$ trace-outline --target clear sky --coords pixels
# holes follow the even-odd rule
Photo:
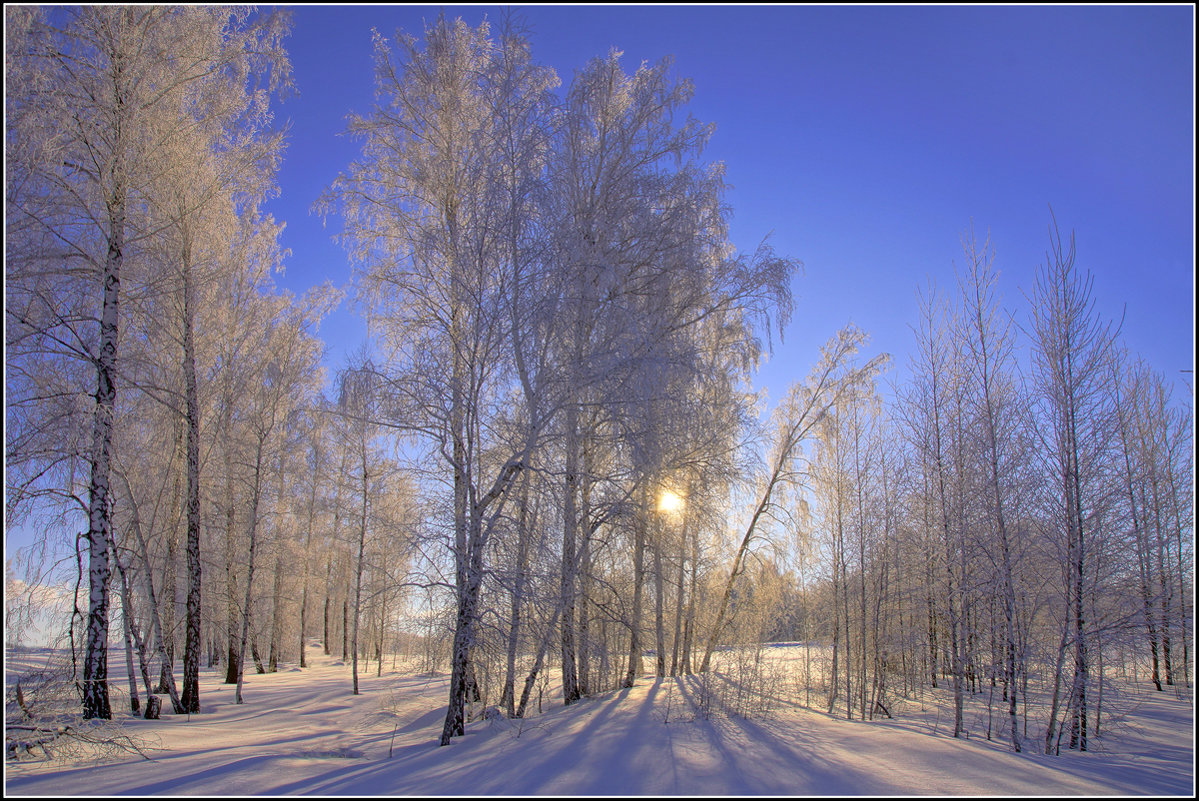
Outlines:
[[[1110,7],[531,6],[517,9],[530,26],[533,58],[556,69],[564,84],[586,61],[615,47],[624,51],[627,71],[670,54],[678,75],[694,80],[693,115],[717,127],[706,156],[727,164],[734,246],[751,251],[767,234],[778,252],[803,260],[806,269],[795,279],[796,315],[759,379],[774,400],[813,363],[819,344],[850,319],[872,333],[872,350],[886,350],[906,365],[918,309],[916,292],[931,276],[943,290],[953,289],[952,263],[962,261],[960,237],[972,222],[980,239],[991,232],[1006,305],[1023,322],[1028,306],[1023,296],[1049,247],[1050,204],[1064,233],[1076,233],[1078,264],[1093,271],[1099,312],[1118,318],[1125,306],[1124,341],[1174,380],[1194,363],[1194,10],[1188,6]],[[296,6],[289,45],[298,95],[277,106],[278,118],[291,120],[290,143],[279,178],[281,194],[268,208],[287,224],[283,243],[293,250],[282,285],[297,292],[326,279],[342,284],[351,275],[343,250],[329,239],[339,221],[326,228],[307,209],[358,152],[360,144],[343,135],[346,112],[372,108],[371,27],[391,38],[397,28],[417,34],[439,14],[436,6]],[[366,326],[341,309],[322,328],[333,370],[363,340]],[[445,13],[473,24],[502,15],[500,6],[448,6]]]

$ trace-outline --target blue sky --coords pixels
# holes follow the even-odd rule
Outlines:
[[[808,370],[822,341],[850,319],[873,334],[872,350],[887,350],[905,365],[917,316],[916,290],[932,277],[944,291],[953,289],[952,264],[962,260],[960,237],[972,222],[979,237],[992,233],[1006,305],[1022,322],[1035,269],[1046,257],[1051,204],[1063,232],[1076,231],[1079,264],[1094,272],[1097,309],[1114,318],[1126,307],[1124,341],[1172,380],[1194,364],[1194,13],[1192,7],[1082,7],[536,6],[518,9],[529,25],[534,58],[557,69],[564,84],[586,61],[616,47],[624,51],[627,70],[671,54],[678,75],[694,80],[693,115],[717,127],[706,157],[727,164],[735,247],[751,251],[768,233],[776,250],[805,262],[793,286],[798,305],[792,322],[759,378],[773,401]],[[296,292],[327,279],[341,284],[351,275],[343,249],[329,240],[339,222],[326,228],[307,210],[358,151],[359,144],[340,134],[349,110],[368,112],[373,101],[370,28],[392,37],[397,27],[416,34],[439,14],[436,6],[297,7],[289,47],[299,94],[276,106],[279,120],[291,120],[290,143],[270,211],[288,224],[283,243],[293,251],[280,284]],[[322,328],[334,370],[362,340],[366,326],[341,309]],[[473,23],[502,14],[499,6],[446,7],[446,14]]]

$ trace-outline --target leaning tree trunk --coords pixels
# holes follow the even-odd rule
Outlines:
[[[713,625],[706,643],[699,671],[705,674],[709,669],[712,655],[726,622],[725,616],[731,599],[735,581],[742,571],[745,558],[756,529],[757,524],[769,505],[772,492],[778,482],[782,469],[783,461],[781,458],[753,515],[737,551],[731,571],[724,588]]]
[[[113,560],[120,577],[120,587],[126,644],[126,664],[130,685],[131,712],[139,712],[138,696],[136,686],[136,676],[132,661],[132,646],[136,649],[138,656],[138,664],[148,698],[154,695],[153,685],[150,679],[147,651],[147,647],[134,618],[130,584],[125,568],[120,559],[119,550],[114,547]]]
[[[130,521],[130,527],[138,543],[145,577],[147,598],[149,603],[154,636],[156,640],[161,664],[160,668],[161,672],[158,692],[168,692],[175,714],[186,714],[174,681],[173,666],[164,632],[150,567],[148,547],[140,526],[140,518],[134,505],[134,511]],[[126,481],[125,487],[132,505],[132,493]],[[117,563],[119,569],[121,564],[118,558]]]
[[[520,700],[515,713],[515,717],[520,718],[524,717],[533,687],[544,663],[545,656],[552,638],[552,634],[556,626],[562,610],[560,603],[555,606],[554,611],[546,627],[546,633],[541,639],[535,658],[534,665],[525,680]]]

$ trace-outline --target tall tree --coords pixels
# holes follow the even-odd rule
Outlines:
[[[1107,378],[1115,353],[1115,331],[1096,313],[1092,277],[1076,268],[1073,234],[1064,248],[1055,222],[1051,235],[1051,250],[1030,294],[1030,331],[1035,385],[1040,401],[1048,467],[1060,494],[1055,498],[1057,522],[1066,534],[1067,630],[1073,653],[1073,672],[1069,692],[1069,708],[1072,713],[1070,747],[1085,751],[1088,746],[1088,684],[1091,667],[1088,647],[1090,635],[1083,603],[1088,593],[1089,529],[1097,528],[1103,500],[1099,483],[1105,470],[1111,426],[1112,397]],[[1046,735],[1046,753],[1053,749],[1059,676],[1055,676],[1054,702]]]
[[[1014,449],[1020,440],[1016,435],[1017,418],[1014,353],[1014,329],[1010,320],[1003,317],[996,292],[997,274],[992,265],[994,256],[988,240],[979,248],[972,231],[963,243],[966,257],[965,268],[958,276],[965,314],[963,337],[971,357],[967,360],[968,378],[980,436],[992,523],[998,536],[999,556],[997,564],[1003,614],[1004,681],[1008,690],[1009,736],[1013,751],[1020,752],[1015,686],[1018,654],[1016,638],[1016,593],[1012,563],[1012,532],[1009,527],[1010,505],[1008,495],[1013,469]]]
[[[388,422],[436,446],[452,476],[453,552],[458,613],[454,642],[449,708],[441,742],[463,733],[470,655],[475,645],[485,547],[514,481],[553,412],[535,399],[538,378],[522,368],[516,390],[529,414],[522,435],[505,444],[486,440],[488,405],[512,387],[510,375],[497,369],[512,356],[514,343],[508,293],[521,266],[510,261],[511,176],[504,181],[506,141],[492,111],[498,104],[538,98],[554,79],[551,70],[527,68],[527,44],[514,35],[495,46],[486,22],[477,29],[442,18],[426,30],[424,50],[413,36],[399,35],[394,46],[381,36],[375,36],[376,80],[380,101],[371,117],[351,116],[350,131],[365,138],[364,157],[335,183],[328,203],[339,202],[345,215],[345,240],[364,269],[363,289],[390,361],[383,369],[394,412]],[[498,445],[506,454],[490,456],[489,449]]]

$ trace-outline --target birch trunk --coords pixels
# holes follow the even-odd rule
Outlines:
[[[312,479],[312,487],[307,510],[307,525],[303,555],[303,569],[299,645],[299,665],[302,669],[308,667],[306,657],[306,636],[308,617],[309,583],[312,531],[314,523],[316,497],[319,478],[321,458],[319,450],[314,450],[314,465]],[[327,642],[327,630],[325,636]]]
[[[670,665],[669,672],[671,676],[679,676],[680,664],[680,649],[683,637],[682,625],[684,604],[685,557],[681,547],[678,556],[678,569],[676,574],[675,587],[676,597]],[[683,538],[685,542],[685,533]]]
[[[580,696],[587,696],[592,692],[590,667],[591,653],[590,628],[590,611],[592,558],[591,543],[596,529],[591,522],[591,506],[590,501],[592,466],[592,449],[590,437],[583,437],[583,469],[580,481],[580,503],[578,514],[581,542],[579,546],[579,568],[577,576],[578,617],[577,638],[577,658],[578,662],[577,681]]]
[[[655,672],[658,677],[664,677],[666,673],[665,648],[664,599],[664,581],[660,541],[652,546],[654,561],[655,585],[655,629],[656,645]]]
[[[138,529],[138,540],[143,558],[143,566],[150,602],[154,636],[159,645],[160,658],[160,674],[156,691],[170,693],[175,714],[182,713],[173,673],[175,653],[176,590],[178,555],[177,549],[179,526],[182,521],[185,503],[184,488],[186,461],[186,420],[177,420],[177,435],[175,439],[175,453],[184,467],[180,470],[172,458],[172,487],[170,495],[170,510],[166,535],[167,545],[160,606],[159,598],[155,597],[147,549]]]
[[[361,593],[367,523],[368,485],[369,476],[366,463],[365,440],[364,435],[362,458],[363,462],[361,491],[362,499],[356,571],[352,643],[351,641],[352,660],[353,694],[360,695],[359,688],[358,656],[359,648],[359,624],[361,613]]]
[[[566,409],[566,439],[565,446],[566,458],[563,515],[563,542],[561,560],[560,590],[562,598],[563,612],[561,618],[561,662],[563,699],[566,706],[574,703],[579,697],[574,625],[575,621],[576,541],[578,526],[576,499],[578,488],[579,455],[578,408],[576,403],[570,403]]]
[[[282,594],[283,582],[282,555],[280,551],[276,556],[274,567],[274,576],[272,598],[272,620],[267,672],[277,672],[282,624]]]
[[[244,660],[250,625],[252,601],[252,588],[256,554],[258,511],[259,506],[264,443],[264,437],[259,437],[256,452],[255,466],[249,514],[249,547],[245,593],[241,619],[241,628],[238,652],[238,674],[235,695],[235,704],[243,704],[242,691],[244,680]]]
[[[510,718],[515,717],[515,680],[517,651],[519,644],[522,606],[524,602],[525,579],[528,557],[528,525],[529,482],[526,475],[521,487],[517,523],[517,553],[510,604],[510,622],[507,646],[507,660],[500,705],[506,708]]]
[[[241,613],[237,600],[236,545],[234,498],[233,486],[234,478],[232,452],[232,420],[234,400],[229,373],[225,373],[222,430],[224,473],[224,510],[225,592],[227,644],[226,672],[224,684],[237,684],[240,673],[239,628]]]
[[[120,569],[122,610],[126,670],[129,688],[130,711],[135,714],[139,712],[140,704],[137,686],[137,675],[134,669],[133,658],[133,647],[131,631],[132,619],[132,606],[129,596],[128,583],[122,570]],[[140,653],[142,667],[145,665],[144,653]],[[147,675],[147,692],[150,686]]]
[[[644,576],[644,559],[647,516],[646,505],[647,492],[643,486],[641,508],[634,523],[634,538],[633,605],[631,611],[629,661],[623,686],[628,688],[633,686],[637,677],[643,672],[640,635],[642,616],[642,604]]]
[[[188,586],[186,602],[186,625],[181,703],[188,713],[200,713],[199,674],[201,650],[202,597],[202,572],[200,548],[200,477],[199,432],[200,416],[197,385],[193,324],[194,314],[190,265],[184,264],[184,370],[187,424],[187,559]]]
[[[113,189],[108,200],[108,249],[102,275],[103,290],[99,352],[96,360],[97,384],[92,443],[92,457],[89,483],[88,534],[89,566],[89,605],[84,664],[82,712],[84,718],[110,719],[107,661],[109,606],[109,552],[112,544],[110,489],[111,458],[116,390],[115,384],[117,360],[120,282],[125,230],[125,212],[124,177],[115,164],[111,174]],[[124,104],[124,89],[117,80],[114,99],[119,110]]]

